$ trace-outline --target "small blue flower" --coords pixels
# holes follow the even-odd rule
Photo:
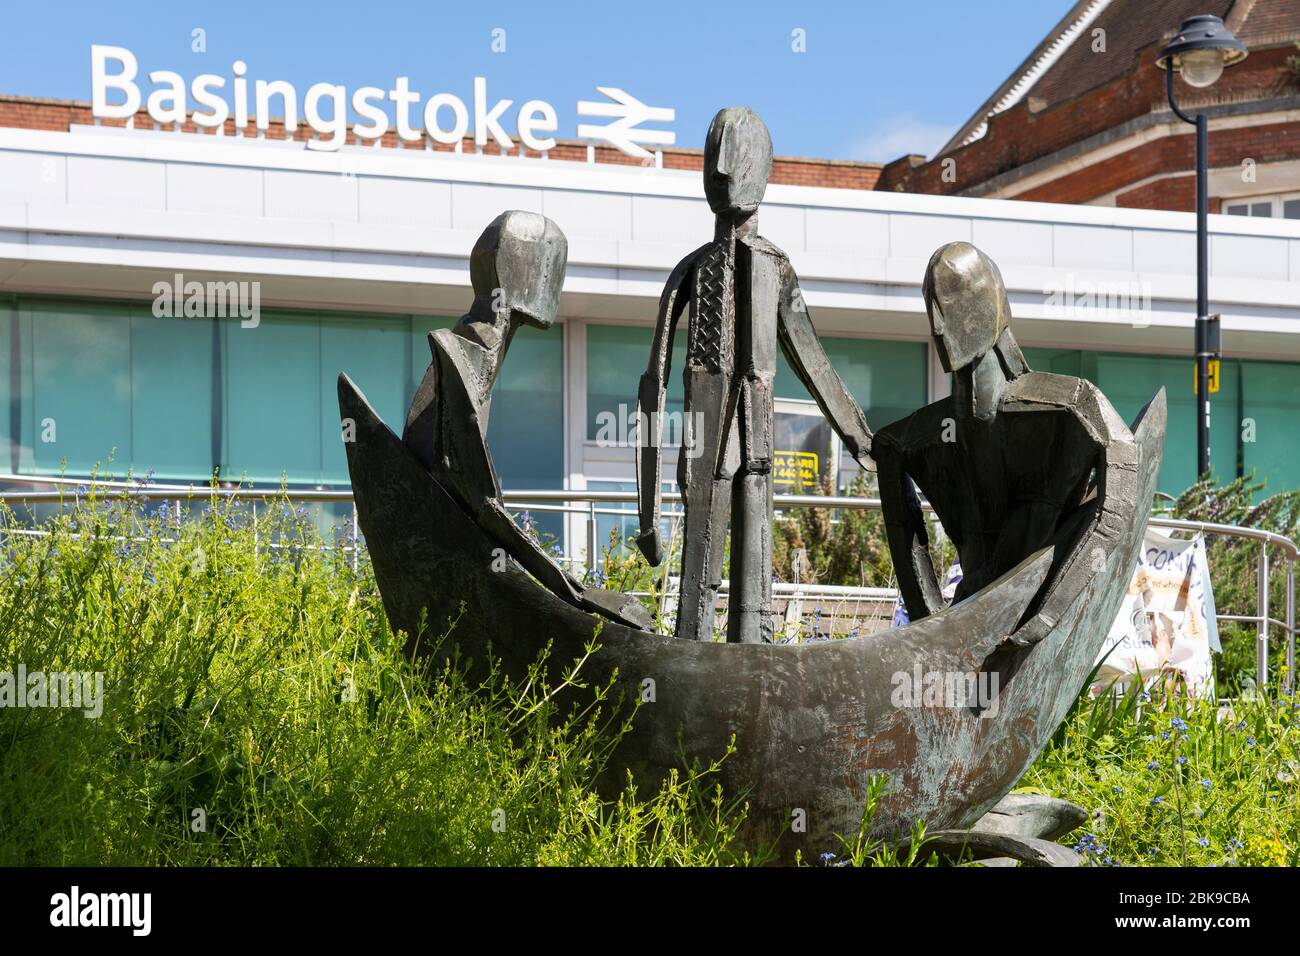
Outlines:
[[[1183,731],[1187,730],[1187,724],[1182,718],[1174,717],[1171,721],[1171,726],[1178,730]]]
[[[1234,838],[1230,840],[1226,845],[1229,850],[1239,849],[1244,847],[1244,843],[1238,839]]]
[[[823,864],[829,864],[836,860],[837,856],[835,853],[827,851],[820,854],[819,858]]]
[[[1175,763],[1179,765],[1186,764],[1189,758],[1185,756],[1179,756],[1175,758]]]
[[[1247,736],[1247,745],[1252,748],[1257,746],[1257,742],[1253,736]]]
[[[1153,805],[1159,805],[1163,803],[1163,799],[1158,796],[1151,799],[1150,804]]]
[[[1211,841],[1207,838],[1203,837],[1197,840],[1198,845],[1202,847],[1208,847]]]
[[[1147,765],[1147,769],[1153,771],[1159,769],[1161,765],[1158,761],[1152,759]]]
[[[1162,733],[1162,739],[1167,741],[1171,738],[1171,734],[1168,730]]]
[[[1201,786],[1205,789],[1208,790],[1212,788],[1213,784],[1211,780],[1207,778],[1205,778],[1200,781]]]

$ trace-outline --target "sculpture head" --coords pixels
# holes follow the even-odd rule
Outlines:
[[[967,242],[952,242],[941,247],[932,255],[926,270],[922,290],[936,347],[945,371],[950,373],[968,366],[994,349],[1009,324],[1010,308],[1003,280],[997,266],[988,256]]]
[[[556,316],[567,263],[567,241],[565,235],[553,221],[537,213],[516,210],[502,213],[482,233],[471,252],[470,261],[471,280],[476,300],[488,299],[494,311],[508,310],[527,324],[545,329],[552,325]]]
[[[763,121],[749,107],[730,107],[720,110],[715,116],[708,131],[704,153],[704,188],[710,207],[715,214],[727,217],[736,222],[742,221],[756,211],[763,198],[772,165],[772,144],[770,135]]]

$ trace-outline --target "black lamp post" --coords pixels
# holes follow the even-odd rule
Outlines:
[[[1206,113],[1202,111],[1191,117],[1177,106],[1174,91],[1174,73],[1179,73],[1187,84],[1195,88],[1207,88],[1218,80],[1225,68],[1236,64],[1247,56],[1247,48],[1224,25],[1220,17],[1204,15],[1187,18],[1182,22],[1177,35],[1159,53],[1155,64],[1166,71],[1166,85],[1169,104],[1176,116],[1196,127],[1197,313],[1195,323],[1197,453],[1197,478],[1203,476],[1210,470],[1210,423],[1209,362],[1218,352],[1217,336],[1212,336],[1208,308],[1208,240],[1207,236],[1208,124]]]

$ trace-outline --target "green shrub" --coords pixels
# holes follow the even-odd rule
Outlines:
[[[342,553],[325,548],[305,514],[282,501],[258,522],[258,549],[246,514],[218,503],[177,526],[138,500],[89,498],[44,522],[45,537],[6,533],[0,541],[0,670],[103,672],[103,716],[62,709],[0,709],[0,865],[199,864],[717,864],[749,861],[734,840],[744,809],[724,801],[710,781],[716,767],[671,780],[655,794],[627,788],[613,800],[600,799],[593,786],[625,724],[611,724],[608,702],[578,713],[558,713],[555,694],[539,677],[514,685],[499,675],[472,687],[454,661],[435,674],[421,673],[401,655],[402,640],[389,631],[367,564],[354,573]],[[7,532],[21,530],[14,514],[0,515]]]

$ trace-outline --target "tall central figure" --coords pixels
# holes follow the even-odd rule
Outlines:
[[[636,445],[640,528],[637,545],[653,566],[664,558],[660,527],[663,417],[675,326],[689,303],[683,441],[678,464],[678,483],[684,498],[685,521],[677,636],[711,641],[728,524],[732,527],[727,641],[757,643],[771,640],[773,392],[778,341],[795,372],[854,457],[864,463],[872,437],[861,410],[830,363],[813,329],[795,274],[785,253],[758,235],[756,213],[764,195],[773,162],[769,130],[751,109],[734,107],[720,110],[709,127],[704,156],[704,190],[716,220],[714,238],[681,261],[671,274],[661,297],[651,355],[638,392],[638,419],[644,429]]]

